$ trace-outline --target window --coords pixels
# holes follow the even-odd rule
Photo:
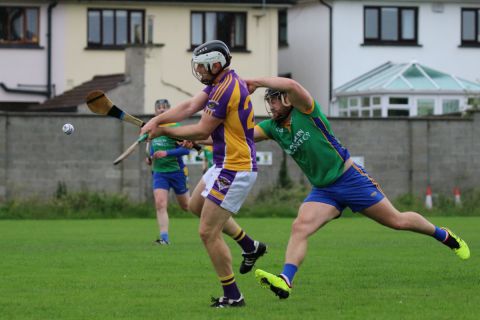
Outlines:
[[[370,107],[370,97],[362,97],[362,108]]]
[[[349,102],[350,107],[357,107],[358,105],[358,98],[351,98],[350,97]]]
[[[408,97],[390,97],[389,100],[389,104],[394,105],[408,105]]]
[[[30,44],[39,45],[39,8],[25,7],[10,7],[0,6],[0,44]]]
[[[417,45],[417,31],[418,9],[414,7],[369,7],[364,7],[364,44],[375,44],[379,45],[383,44],[392,45]]]
[[[278,13],[278,38],[279,36],[278,43],[279,47],[286,46],[288,46],[287,29],[287,10],[279,10]]]
[[[433,99],[418,99],[417,102],[417,112],[418,116],[423,116],[432,115],[434,114],[435,100]]]
[[[381,117],[382,115],[382,109],[374,109],[372,110],[373,116],[374,117]]]
[[[479,17],[480,13],[480,9],[462,9],[462,26],[461,30],[462,41],[462,45],[480,45],[480,21]]]
[[[128,44],[144,44],[144,11],[140,10],[128,10],[106,9],[88,9],[88,47],[122,47]]]
[[[372,104],[375,105],[380,105],[381,103],[381,98],[379,97],[373,97],[372,100]]]
[[[339,101],[339,107],[340,109],[344,109],[348,108],[347,102],[347,98],[343,97],[342,97],[338,99]]]
[[[191,49],[193,49],[204,42],[217,39],[224,42],[232,49],[246,49],[246,13],[232,12],[191,12]]]
[[[460,104],[458,99],[444,99],[442,102],[442,108],[443,114],[445,114],[457,112],[459,111],[459,106]]]
[[[401,116],[408,117],[410,114],[410,110],[402,109],[389,109],[388,112],[388,116]]]

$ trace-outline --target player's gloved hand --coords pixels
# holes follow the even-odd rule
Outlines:
[[[162,158],[167,156],[167,152],[165,151],[157,151],[153,154],[153,158],[156,159]]]
[[[150,157],[146,157],[145,160],[146,163],[150,166],[152,163],[152,158]]]

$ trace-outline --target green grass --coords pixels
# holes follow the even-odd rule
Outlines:
[[[296,277],[294,291],[289,299],[280,301],[267,290],[260,288],[255,281],[253,274],[237,275],[237,281],[246,299],[247,307],[242,309],[216,310],[208,307],[210,296],[220,296],[221,288],[197,234],[198,219],[171,219],[171,247],[159,247],[151,245],[156,233],[154,219],[66,220],[0,220],[0,319],[278,319],[477,319],[480,312],[479,252],[480,234],[480,217],[435,217],[432,222],[450,227],[469,242],[473,254],[470,260],[462,261],[433,239],[416,234],[389,230],[365,218],[335,220],[311,238],[307,258]],[[269,243],[268,254],[257,263],[260,268],[279,273],[283,264],[284,251],[290,228],[291,218],[239,219],[239,221],[251,235]],[[226,240],[232,247],[235,271],[239,269],[240,249],[230,240]]]

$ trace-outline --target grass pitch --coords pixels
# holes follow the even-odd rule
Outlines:
[[[333,221],[311,238],[307,258],[296,277],[294,290],[288,300],[279,300],[256,283],[252,272],[243,276],[236,272],[237,281],[247,301],[246,308],[218,310],[209,307],[210,296],[218,297],[223,292],[197,234],[198,219],[171,219],[171,246],[161,247],[150,244],[156,235],[156,222],[151,219],[42,221],[0,221],[0,319],[278,319],[477,319],[480,312],[480,232],[480,218],[450,218],[435,217],[432,222],[450,227],[469,243],[473,256],[467,261],[462,261],[432,238],[406,232],[392,231],[364,218],[346,218]],[[256,263],[258,267],[276,273],[281,271],[285,249],[292,219],[266,218],[262,219],[239,219],[240,223],[250,235],[269,244],[268,253]],[[232,249],[235,270],[238,270],[241,250],[232,240],[226,239]]]

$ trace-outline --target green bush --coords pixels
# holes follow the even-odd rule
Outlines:
[[[65,188],[61,187],[50,200],[31,199],[25,200],[12,200],[0,204],[0,219],[86,219],[109,218],[155,218],[154,204],[150,202],[132,202],[126,195],[89,192],[68,193]],[[255,198],[251,198],[242,208],[239,213],[239,217],[295,217],[299,207],[311,189],[300,184],[290,188],[271,187],[261,190]],[[423,196],[404,195],[392,201],[399,211],[415,211],[427,216],[480,216],[480,189],[465,191],[462,195],[462,207],[455,206],[453,197],[441,195],[434,198],[434,208],[430,210],[425,208]],[[168,210],[170,216],[192,218],[194,215],[184,212],[173,200]],[[342,216],[359,216],[347,209]]]

